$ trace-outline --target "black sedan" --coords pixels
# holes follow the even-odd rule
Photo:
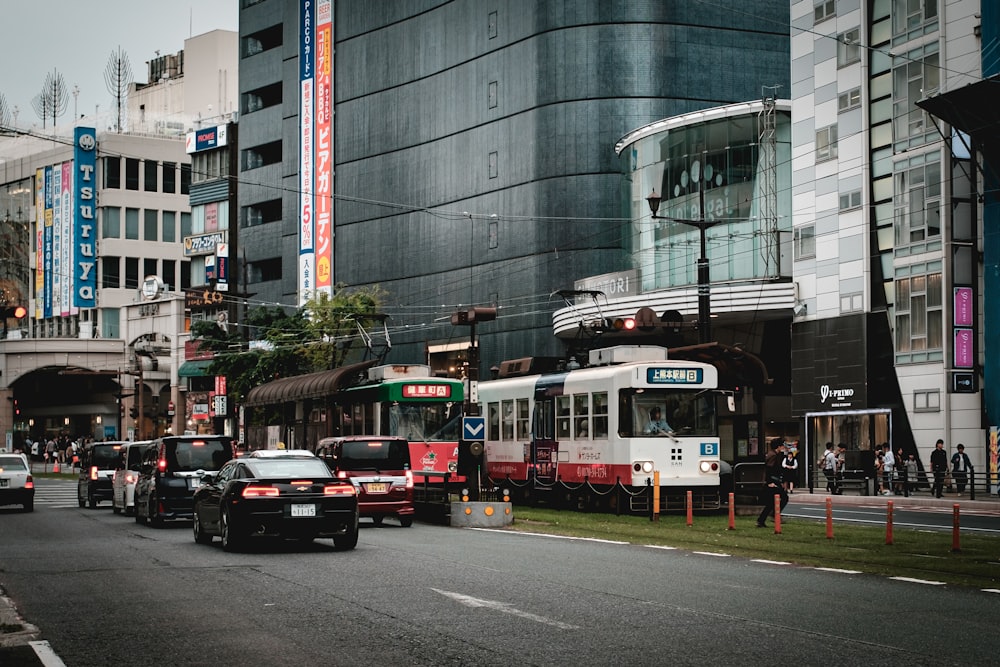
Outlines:
[[[206,476],[194,495],[193,516],[193,532],[196,543],[211,544],[214,535],[220,535],[225,551],[237,550],[252,538],[267,538],[296,539],[307,542],[319,537],[331,537],[337,549],[352,549],[357,545],[359,512],[356,491],[350,482],[335,478],[322,460],[317,458],[279,457],[275,458],[243,458],[231,460],[216,473]]]

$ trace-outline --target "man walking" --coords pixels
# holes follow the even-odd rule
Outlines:
[[[836,455],[834,452],[834,446],[832,442],[828,442],[826,446],[826,452],[820,460],[819,464],[827,481],[826,489],[828,493],[835,493],[836,489],[835,475],[836,469]]]
[[[883,475],[884,495],[894,495],[892,489],[895,464],[895,458],[889,444],[885,443],[883,446]]]
[[[780,506],[779,511],[783,510],[789,501],[789,497],[783,486],[782,461],[784,457],[784,443],[779,439],[773,439],[770,444],[770,448],[765,459],[765,486],[762,494],[763,508],[757,520],[757,527],[762,528],[766,526],[766,518],[774,512],[774,498],[780,495]]]
[[[935,446],[935,450],[931,454],[930,458],[931,468],[934,479],[932,494],[937,498],[942,498],[944,482],[948,469],[948,460],[946,452],[944,450],[944,443],[942,439],[938,439]]]
[[[964,444],[960,443],[957,446],[957,451],[952,457],[952,477],[956,485],[959,494],[963,494],[967,483],[968,476],[973,470],[971,462],[968,456],[964,451]]]

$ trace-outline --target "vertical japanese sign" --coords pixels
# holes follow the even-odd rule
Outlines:
[[[300,161],[299,170],[300,178],[298,300],[301,306],[311,297],[315,287],[315,247],[313,214],[314,198],[313,160],[314,142],[314,90],[313,45],[314,0],[301,0],[300,46],[299,56],[300,68]]]
[[[316,94],[315,121],[316,125],[315,180],[315,201],[316,213],[315,236],[315,286],[317,291],[332,294],[332,140],[333,131],[332,120],[333,105],[332,92],[332,0],[317,0],[315,54]]]
[[[34,292],[35,310],[35,319],[43,318],[45,272],[44,265],[44,221],[45,199],[45,170],[40,168],[36,170],[35,183],[35,203],[38,219],[41,223],[36,225],[35,246],[35,252],[36,262]]]
[[[62,247],[64,242],[63,231],[63,222],[64,212],[63,201],[63,166],[61,163],[53,166],[51,171],[52,181],[51,185],[52,199],[52,263],[51,294],[52,316],[61,315],[61,305],[60,300],[64,275],[67,269],[62,262],[63,258]]]
[[[74,216],[73,239],[73,269],[72,274],[73,306],[80,308],[96,308],[96,131],[92,128],[76,127],[74,133],[74,167],[73,200]]]
[[[45,170],[44,215],[44,237],[43,244],[44,282],[43,305],[42,312],[44,319],[52,316],[53,265],[53,181],[52,166],[47,166]]]
[[[59,303],[60,307],[59,311],[62,316],[77,314],[78,310],[72,302],[72,293],[74,277],[71,267],[74,246],[73,239],[73,219],[74,203],[73,172],[74,163],[65,161],[62,165],[62,187],[61,191],[63,216],[60,225],[62,242],[60,248],[60,266],[64,267],[58,274],[60,278]]]

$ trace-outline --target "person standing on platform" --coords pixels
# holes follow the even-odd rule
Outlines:
[[[780,497],[780,506],[779,511],[783,510],[789,501],[788,495],[785,491],[782,478],[782,461],[784,457],[784,443],[779,439],[773,439],[770,444],[770,448],[765,459],[765,468],[764,489],[762,493],[763,508],[756,522],[758,528],[766,527],[766,520],[774,511],[774,497]]]
[[[944,440],[938,439],[935,446],[935,450],[931,453],[930,460],[934,483],[932,489],[932,494],[937,498],[942,498],[943,489],[945,477],[948,471],[948,459],[947,454],[944,449]]]
[[[964,444],[958,443],[956,452],[952,457],[952,477],[956,485],[958,494],[963,494],[965,489],[969,474],[973,472],[971,461],[965,452]]]

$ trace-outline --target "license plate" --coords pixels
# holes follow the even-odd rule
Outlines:
[[[9,480],[7,479],[0,479],[0,488],[7,488],[9,485]]]
[[[295,504],[291,506],[291,517],[312,517],[316,516],[316,506],[313,504]]]
[[[367,493],[386,493],[388,490],[388,483],[369,483],[365,485]]]
[[[200,480],[193,478],[189,478],[188,481],[189,489],[196,490],[200,485]]]

